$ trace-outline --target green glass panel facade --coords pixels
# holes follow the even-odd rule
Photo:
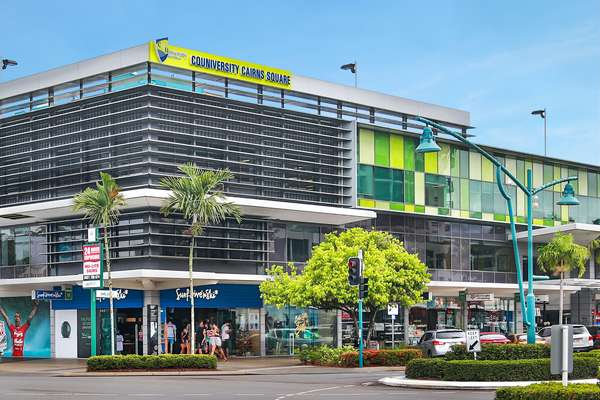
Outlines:
[[[415,169],[415,155],[416,157],[415,148],[415,143],[414,139],[409,137],[405,137],[404,144],[404,166],[405,170],[414,171]]]
[[[442,151],[424,156],[415,154],[417,140],[413,137],[361,128],[359,134],[357,177],[358,204],[364,207],[373,208],[377,207],[391,210],[484,219],[505,222],[507,217],[506,203],[496,186],[496,167],[478,154],[454,143],[439,142]],[[527,168],[531,168],[535,186],[560,178],[574,175],[580,178],[579,182],[572,182],[581,205],[576,207],[562,207],[555,204],[559,199],[563,185],[558,185],[540,193],[535,201],[533,213],[536,225],[553,226],[555,222],[566,223],[570,222],[600,223],[600,168],[592,166],[557,165],[537,157],[529,159],[495,152],[494,156],[525,184]],[[504,178],[506,190],[514,200],[513,206],[521,223],[525,222],[525,196],[509,180]]]
[[[385,167],[390,167],[390,137],[389,133],[381,132],[375,132],[374,140],[375,146],[375,165]]]

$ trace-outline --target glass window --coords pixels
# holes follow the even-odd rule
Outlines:
[[[405,202],[409,204],[415,204],[415,186],[414,171],[404,171],[404,192]]]
[[[589,196],[599,197],[598,188],[598,175],[595,173],[589,172],[588,175],[588,192]]]
[[[415,142],[413,138],[405,137],[404,140],[404,170],[415,171]]]
[[[392,170],[392,196],[391,200],[395,202],[404,202],[404,171],[398,170]]]
[[[378,200],[390,201],[392,197],[392,170],[388,168],[375,167],[374,171],[374,175],[375,185],[374,190],[375,198]]]
[[[430,173],[437,174],[438,172],[438,153],[436,152],[428,152],[430,153],[425,153],[424,158],[424,170],[426,173]]]
[[[543,167],[543,184],[549,183],[549,182],[553,181],[554,177],[553,176],[553,166],[550,164],[544,164]]]
[[[450,178],[446,176],[427,174],[425,176],[425,204],[434,207],[447,207],[449,204],[450,182]]]
[[[400,135],[394,134],[390,134],[390,166],[393,168],[404,169],[404,137]]]
[[[287,238],[287,247],[288,261],[295,262],[305,262],[308,260],[310,251],[309,246],[309,239],[299,239]]]
[[[476,180],[482,180],[482,168],[481,158],[482,158],[480,154],[470,150],[469,155],[469,178]]]
[[[365,197],[372,198],[374,194],[374,186],[373,167],[369,165],[358,165],[358,195],[361,197]]]
[[[469,210],[470,206],[470,202],[469,195],[470,189],[469,180],[467,179],[462,179],[461,177],[460,182],[460,209],[463,210]]]
[[[482,193],[481,182],[472,180],[469,183],[469,191],[470,205],[469,210],[475,212],[482,212]]]
[[[451,152],[449,144],[440,143],[441,150],[438,154],[438,169],[437,173],[441,175],[447,175],[447,176],[451,175]]]
[[[426,264],[429,268],[440,269],[451,269],[451,240],[448,238],[440,237],[432,235],[428,235],[426,238]]]
[[[453,147],[452,146],[450,153],[450,165],[451,175],[454,176],[460,176],[459,159],[459,150]]]
[[[459,161],[460,167],[460,177],[463,178],[469,178],[469,152],[465,150],[460,150],[460,163]]]
[[[370,130],[360,129],[359,138],[359,162],[365,164],[374,164],[374,132]]]
[[[481,204],[483,212],[492,213],[494,212],[494,184],[490,182],[481,182]]]
[[[375,132],[375,165],[385,167],[389,167],[390,163],[390,151],[389,134],[384,132]]]

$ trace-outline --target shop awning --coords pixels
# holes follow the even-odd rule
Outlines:
[[[472,294],[478,294],[493,293],[495,297],[513,298],[514,294],[518,292],[518,285],[515,283],[493,283],[471,282],[445,281],[431,281],[428,286],[428,290],[436,296],[458,296],[459,292],[466,290]],[[555,280],[549,281],[542,281],[534,283],[534,290],[536,295],[558,293],[560,289],[559,282]],[[580,290],[582,287],[572,284],[568,284],[564,286],[565,293],[572,293]]]

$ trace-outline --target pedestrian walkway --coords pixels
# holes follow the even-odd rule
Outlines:
[[[0,364],[0,374],[40,374],[60,376],[135,376],[158,375],[276,375],[303,374],[326,374],[355,373],[360,371],[364,373],[397,372],[403,371],[404,367],[370,367],[360,370],[356,368],[340,368],[303,365],[295,358],[287,357],[260,357],[255,358],[231,358],[225,362],[219,360],[217,370],[187,371],[175,371],[171,370],[159,371],[96,372],[92,373],[86,371],[86,359],[24,359],[20,360],[10,359],[3,360]]]

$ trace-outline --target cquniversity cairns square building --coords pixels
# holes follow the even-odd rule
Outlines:
[[[349,316],[334,311],[291,307],[277,309],[261,302],[258,287],[270,265],[292,262],[301,267],[326,233],[357,225],[391,232],[427,264],[432,279],[422,303],[400,312],[395,324],[395,337],[414,342],[424,330],[450,326],[501,332],[520,331],[522,318],[515,297],[518,289],[505,200],[496,189],[494,165],[458,142],[439,138],[440,153],[422,155],[414,152],[423,125],[415,119],[418,115],[465,134],[471,123],[468,112],[304,77],[290,71],[174,46],[165,39],[0,84],[0,304],[3,310],[0,327],[9,342],[4,354],[11,356],[15,349],[10,328],[19,325],[24,357],[86,357],[91,350],[90,291],[82,287],[82,247],[88,240],[88,222],[73,210],[73,196],[96,183],[102,170],[111,174],[122,188],[126,202],[117,225],[110,227],[117,346],[123,354],[164,352],[169,334],[175,337],[173,351],[178,352],[179,334],[189,322],[190,294],[195,298],[197,320],[233,323],[231,350],[236,355],[287,355],[303,344],[338,344],[351,339]],[[600,234],[600,167],[487,147],[521,181],[531,168],[535,185],[574,174],[578,207],[555,206],[563,188],[556,186],[542,192],[534,202],[534,242],[543,244],[558,230],[570,232],[583,245]],[[231,220],[207,228],[194,249],[195,291],[189,293],[187,263],[189,239],[187,221],[177,215],[166,217],[159,210],[169,193],[160,187],[161,177],[178,175],[177,166],[190,161],[205,169],[229,168],[236,176],[224,186],[227,196],[244,213],[241,223]],[[593,287],[600,270],[591,260],[584,277],[567,281],[566,317],[571,323],[600,324],[600,292]],[[558,282],[553,280],[536,284],[538,324],[558,322]],[[110,353],[109,302],[101,295],[97,300],[98,352]],[[375,339],[379,346],[391,345],[391,321],[385,312],[377,317]],[[509,182],[505,182],[515,201],[518,224],[525,223],[525,197]]]

